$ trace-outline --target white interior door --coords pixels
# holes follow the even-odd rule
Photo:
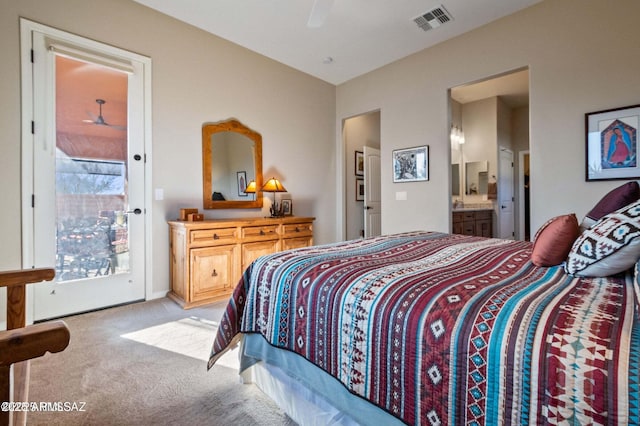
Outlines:
[[[31,170],[32,230],[25,235],[32,235],[32,265],[39,267],[56,267],[56,276],[53,281],[33,286],[33,320],[47,319],[143,299],[145,295],[145,130],[144,63],[124,51],[44,27],[23,31],[23,41],[32,42],[33,56],[33,138],[32,157],[24,160],[26,167]],[[27,184],[23,197],[29,197]]]
[[[514,207],[514,168],[513,161],[514,159],[513,152],[505,149],[500,149],[499,166],[498,197],[498,209],[499,233],[498,238],[507,239],[515,239]]]
[[[365,238],[381,235],[381,182],[380,159],[380,150],[366,146],[363,148],[364,164],[364,187],[365,191],[364,204],[364,224]]]

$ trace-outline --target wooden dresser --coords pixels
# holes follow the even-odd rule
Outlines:
[[[489,237],[493,237],[493,209],[480,209],[478,210],[473,210],[453,211],[452,216],[452,233],[475,236]]]
[[[208,220],[196,222],[176,221],[169,221],[170,233],[170,278],[171,290],[167,296],[186,309],[228,298],[239,281],[244,270],[252,262],[260,256],[284,250],[309,246],[313,244],[313,222],[315,218],[290,216],[279,218],[255,218]]]

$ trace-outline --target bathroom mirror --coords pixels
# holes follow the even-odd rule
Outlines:
[[[488,186],[488,161],[477,161],[473,162],[465,162],[465,195],[486,195]]]
[[[203,180],[203,209],[258,208],[263,206],[262,192],[250,193],[243,192],[250,181],[255,180],[258,188],[262,187],[262,140],[261,135],[245,126],[237,120],[229,120],[218,123],[205,123],[202,128]]]

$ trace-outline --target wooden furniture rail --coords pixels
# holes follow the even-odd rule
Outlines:
[[[39,357],[48,352],[59,352],[65,349],[69,343],[70,333],[64,321],[56,321],[25,327],[26,284],[52,280],[55,275],[54,269],[48,268],[11,271],[0,272],[0,287],[7,287],[7,331],[0,331],[0,403],[9,402],[11,398],[11,367],[13,363],[13,401],[26,402],[28,398],[29,359]],[[26,412],[15,411],[13,418],[13,425],[26,423]],[[0,410],[0,425],[8,425],[11,417],[11,411]]]

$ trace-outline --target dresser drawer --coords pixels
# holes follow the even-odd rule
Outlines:
[[[283,224],[283,238],[292,238],[306,236],[311,236],[313,233],[313,227],[312,223],[298,223],[294,224]]]
[[[468,212],[464,212],[462,213],[463,217],[463,221],[466,222],[471,221],[475,221],[475,213],[474,211],[470,211]]]
[[[233,243],[235,243],[237,239],[237,228],[233,227],[234,228],[223,228],[209,229],[191,230],[189,233],[190,237],[189,239],[191,246],[200,246],[223,245]]]
[[[242,228],[242,238],[250,240],[267,240],[271,239],[278,238],[278,225],[263,225],[261,226],[248,226]]]

